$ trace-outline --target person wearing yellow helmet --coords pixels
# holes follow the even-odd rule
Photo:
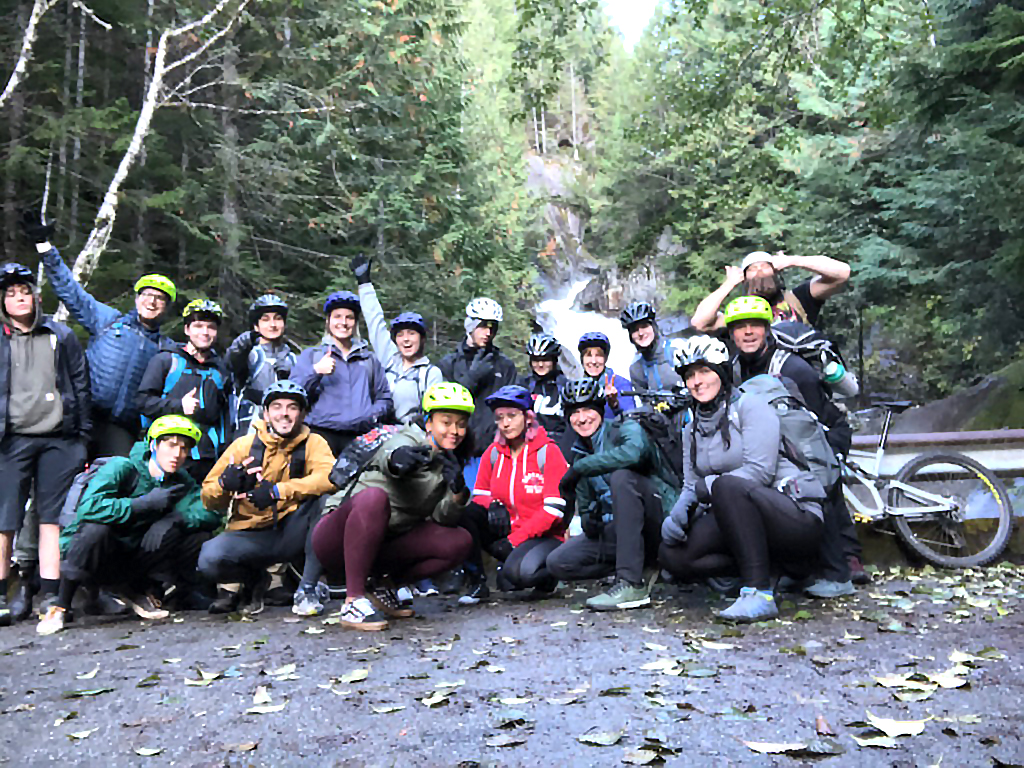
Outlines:
[[[139,617],[150,620],[167,617],[168,611],[160,605],[165,595],[188,595],[198,583],[196,564],[200,548],[221,522],[219,513],[204,508],[197,483],[185,472],[193,447],[203,434],[192,420],[180,414],[168,414],[154,421],[128,457],[114,457],[98,462],[83,478],[84,487],[70,521],[61,532],[62,572],[57,599],[46,611],[36,629],[41,636],[61,631],[69,619],[72,601],[80,586],[109,588]]]
[[[54,292],[91,337],[86,353],[89,365],[93,428],[90,436],[89,457],[118,455],[127,456],[140,432],[140,414],[135,402],[135,394],[150,359],[170,343],[160,332],[160,325],[178,296],[175,285],[168,277],[157,274],[146,274],[134,284],[135,296],[133,308],[126,312],[99,301],[80,284],[50,241],[54,231],[52,223],[43,223],[40,212],[25,212],[21,225],[27,238],[34,243]]]
[[[429,388],[423,397],[424,426],[408,425],[399,430],[379,448],[350,488],[343,488],[327,502],[328,513],[315,526],[312,541],[314,552],[327,573],[345,577],[346,599],[339,621],[343,627],[361,630],[387,629],[388,619],[413,616],[413,609],[399,604],[395,589],[449,570],[467,560],[472,548],[472,536],[458,525],[470,497],[462,473],[462,463],[468,452],[469,418],[477,410],[472,395],[463,385],[445,381]],[[389,579],[378,578],[370,589],[368,579],[386,573]]]
[[[176,349],[162,351],[151,359],[139,385],[136,402],[146,421],[171,413],[182,413],[190,417],[203,430],[203,435],[194,447],[189,472],[200,484],[214,464],[227,442],[230,386],[225,364],[214,348],[223,314],[219,304],[206,299],[197,299],[188,303],[183,311],[184,332],[188,342]]]

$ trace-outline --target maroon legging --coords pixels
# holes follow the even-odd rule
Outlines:
[[[387,492],[381,489],[371,488],[357,493],[340,506],[319,520],[312,534],[312,548],[327,574],[345,574],[347,595],[350,599],[364,596],[366,579],[372,573],[388,574],[396,583],[409,583],[441,573],[459,565],[468,558],[472,547],[472,537],[465,529],[442,526],[430,520],[425,520],[406,533],[387,539],[391,511]]]

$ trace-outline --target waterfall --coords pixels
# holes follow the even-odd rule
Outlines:
[[[594,312],[576,310],[573,303],[590,282],[588,278],[574,282],[562,297],[546,300],[537,305],[538,322],[559,341],[571,357],[578,358],[577,346],[579,338],[586,332],[597,331],[604,333],[612,341],[608,365],[618,374],[628,378],[628,369],[635,355],[635,350],[618,319]]]

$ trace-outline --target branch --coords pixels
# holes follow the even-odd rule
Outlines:
[[[28,63],[32,57],[34,44],[36,40],[38,31],[38,24],[43,15],[55,5],[58,0],[34,0],[34,4],[23,35],[22,44],[18,59],[6,85],[0,97],[0,109],[7,102],[25,75]]]
[[[92,9],[79,0],[73,0],[72,5],[80,10],[85,15],[93,20],[98,25],[109,31],[112,29],[112,25],[98,17]]]
[[[166,74],[198,58],[216,42],[225,36],[230,30],[236,20],[248,4],[250,0],[244,0],[226,24],[196,50],[167,66]],[[198,21],[178,28],[165,31],[160,39],[179,36],[194,29],[198,26],[203,26],[213,20],[232,0],[219,0],[218,4],[205,16]]]

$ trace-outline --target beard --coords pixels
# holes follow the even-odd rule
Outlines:
[[[758,296],[763,298],[773,304],[777,302],[782,297],[783,291],[783,285],[781,277],[777,273],[770,276],[759,276],[746,281],[745,288],[747,295]]]

